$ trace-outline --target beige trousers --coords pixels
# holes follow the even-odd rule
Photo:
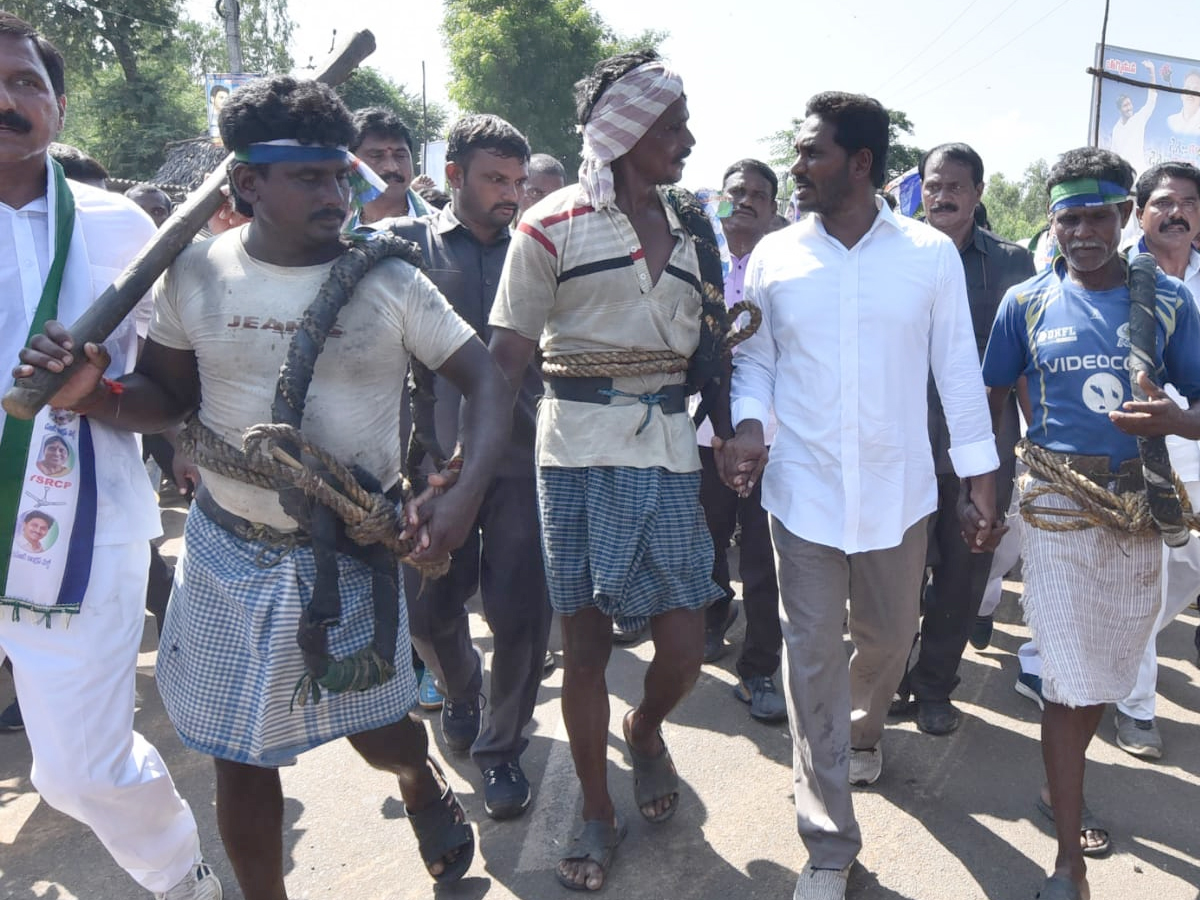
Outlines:
[[[852,554],[798,538],[773,517],[770,526],[776,553],[784,650],[783,674],[793,745],[793,768],[798,831],[809,853],[809,864],[818,868],[842,868],[852,863],[861,847],[861,835],[854,814],[848,777],[850,748],[871,748],[880,742],[889,703],[902,677],[918,624],[920,587],[925,565],[927,531],[925,517],[908,528],[897,547]],[[854,649],[848,665],[841,632],[848,597],[850,602],[849,627]]]

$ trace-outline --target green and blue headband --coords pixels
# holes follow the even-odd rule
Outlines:
[[[1049,212],[1054,213],[1063,209],[1077,207],[1093,207],[1123,203],[1130,199],[1129,190],[1111,181],[1092,178],[1081,178],[1058,183],[1050,191],[1050,203]]]

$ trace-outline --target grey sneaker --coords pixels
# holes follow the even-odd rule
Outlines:
[[[851,748],[849,764],[849,784],[856,786],[868,786],[874,784],[881,776],[883,764],[882,746],[878,744],[872,748],[861,749]]]
[[[799,874],[794,891],[793,900],[844,900],[848,881],[849,867],[840,870],[832,869],[819,869],[808,866]]]
[[[1154,719],[1140,720],[1126,714],[1117,709],[1115,713],[1116,739],[1117,745],[1129,754],[1142,758],[1155,759],[1162,758],[1163,742]]]
[[[785,721],[787,717],[786,703],[783,697],[778,691],[771,676],[754,676],[740,681],[733,689],[734,697],[750,705],[750,715],[757,720],[768,723],[775,723]]]
[[[221,884],[209,865],[203,860],[192,868],[184,879],[164,893],[155,893],[155,900],[222,900],[223,894]]]

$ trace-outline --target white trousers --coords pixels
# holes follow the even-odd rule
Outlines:
[[[1136,719],[1147,720],[1155,718],[1157,683],[1157,635],[1200,595],[1200,537],[1193,534],[1188,543],[1179,548],[1163,547],[1163,569],[1162,606],[1151,637],[1143,653],[1134,689],[1125,699],[1116,705],[1120,711]],[[1029,640],[1018,649],[1018,656],[1022,673],[1041,676],[1041,660],[1036,644]],[[1185,486],[1190,497],[1200,498],[1200,482],[1187,482]],[[1000,593],[997,573],[998,565],[993,565],[992,575],[996,581],[996,599],[998,603]],[[1015,557],[1003,571],[1007,572],[1015,562]],[[1011,537],[1011,533],[1004,537],[1005,542]]]
[[[156,749],[133,729],[136,664],[144,623],[144,599],[149,560],[148,542],[134,544],[96,547],[88,589],[79,616],[55,617],[49,628],[26,610],[14,622],[6,607],[0,615],[0,652],[12,659],[15,685],[33,757],[32,782],[47,804],[89,826],[120,866],[144,889],[163,893],[181,881],[201,856],[196,824]]]

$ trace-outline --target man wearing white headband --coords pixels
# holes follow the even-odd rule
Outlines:
[[[1022,481],[1022,510],[1029,525],[1023,536],[1025,616],[1042,656],[1042,752],[1047,780],[1037,807],[1055,823],[1058,850],[1053,871],[1038,896],[1045,900],[1088,900],[1089,888],[1084,857],[1107,854],[1110,844],[1092,844],[1088,835],[1100,831],[1083,800],[1085,756],[1106,704],[1126,700],[1136,682],[1143,650],[1153,634],[1162,603],[1162,539],[1147,515],[1147,527],[1112,528],[1087,514],[1098,494],[1131,502],[1139,493],[1166,537],[1170,525],[1157,502],[1151,456],[1140,453],[1138,436],[1152,438],[1175,434],[1194,440],[1200,436],[1200,316],[1188,288],[1150,264],[1145,307],[1133,293],[1130,267],[1118,252],[1122,227],[1132,208],[1133,168],[1112,151],[1084,147],[1064,153],[1047,177],[1050,226],[1062,254],[1048,271],[1009,289],[1001,304],[986,350],[983,372],[995,421],[1013,384],[1024,375],[1033,407],[1026,439],[1017,449],[1031,471]],[[1158,383],[1171,382],[1191,406],[1183,410],[1142,372],[1126,369],[1135,357],[1144,361]],[[1134,400],[1134,378],[1149,399]]]
[[[538,411],[536,454],[544,548],[551,603],[562,617],[564,656],[563,713],[583,794],[583,822],[557,866],[556,876],[568,889],[599,890],[625,829],[606,788],[606,748],[611,716],[605,670],[611,651],[613,623],[629,631],[650,624],[656,652],[646,676],[644,698],[623,718],[622,727],[634,769],[636,803],[642,816],[656,824],[673,816],[679,801],[679,781],[661,732],[663,720],[694,684],[701,664],[705,607],[723,594],[711,579],[712,547],[698,499],[700,467],[694,428],[685,412],[687,395],[713,374],[716,356],[701,315],[723,323],[724,305],[717,285],[715,314],[700,292],[722,276],[711,229],[691,194],[674,189],[693,142],[681,80],[649,50],[603,60],[575,89],[584,145],[579,185],[560,189],[527,211],[514,235],[491,318],[493,354],[515,384],[540,342],[549,389]]]

